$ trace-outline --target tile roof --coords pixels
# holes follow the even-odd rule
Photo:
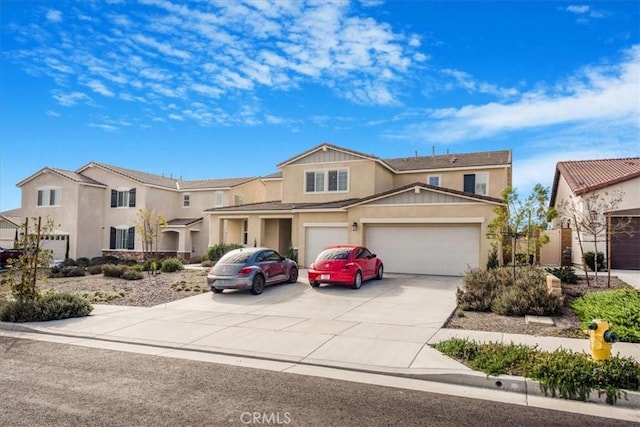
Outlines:
[[[397,171],[409,171],[466,167],[500,165],[511,165],[511,150],[503,150],[501,151],[480,152],[472,153],[463,153],[429,156],[416,156],[412,157],[384,159],[385,162]]]
[[[71,180],[79,183],[95,185],[101,186],[105,186],[104,184],[97,181],[91,178],[75,172],[63,169],[46,167],[42,170],[48,170],[63,176]]]
[[[577,195],[607,187],[630,179],[640,176],[640,157],[632,158],[607,159],[595,160],[571,161],[557,162],[550,203],[553,207],[560,175],[564,177],[572,192]]]
[[[322,143],[306,151],[284,161],[279,163],[276,167],[281,167],[289,163],[298,159],[306,156],[324,147],[330,148],[336,150],[352,154],[356,156],[363,157],[375,160],[381,160],[376,156],[372,155],[349,149],[337,146],[332,144],[326,143]]]
[[[240,178],[218,179],[199,180],[193,181],[179,181],[180,189],[185,190],[206,189],[223,188],[227,188],[232,187],[257,179],[256,177],[242,177]]]
[[[203,220],[203,219],[204,218],[201,217],[197,218],[175,218],[171,220],[167,221],[167,225],[170,226],[188,226],[199,222]]]

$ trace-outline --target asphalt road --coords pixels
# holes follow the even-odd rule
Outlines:
[[[635,424],[615,420],[500,403],[327,379],[223,365],[80,347],[76,346],[0,337],[0,425],[23,426],[78,426],[163,426],[200,425],[223,426],[264,425],[319,426],[457,426],[622,426]]]

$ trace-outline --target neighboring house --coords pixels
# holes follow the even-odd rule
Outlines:
[[[631,220],[630,228],[631,234],[612,234],[609,266],[614,269],[640,269],[640,157],[630,158],[575,161],[569,161],[559,162],[556,167],[550,201],[550,206],[558,208],[566,201],[572,197],[581,201],[585,196],[596,193],[608,197],[618,191],[622,193],[623,197],[615,212],[610,212],[612,222]],[[573,219],[566,215],[561,215],[553,221],[552,227],[556,229],[569,226],[573,229],[571,244],[571,260],[574,265],[582,265],[582,255]],[[598,243],[598,250],[606,254],[608,241],[607,236],[603,235]],[[583,244],[584,251],[594,251],[594,243],[586,240]]]
[[[138,259],[142,258],[142,241],[135,227],[140,209],[152,208],[154,215],[162,214],[169,223],[162,230],[158,245],[159,252],[164,255],[178,256],[184,259],[202,255],[206,252],[209,238],[208,221],[203,221],[203,211],[207,208],[254,202],[264,200],[267,185],[258,178],[244,178],[186,181],[95,162],[91,162],[76,171],[70,171],[46,167],[17,184],[22,190],[21,217],[35,217],[52,218],[55,226],[53,235],[47,238],[46,247],[53,250],[55,259],[62,259],[67,255],[72,258],[106,255]]]
[[[262,179],[266,187],[266,197],[263,201],[236,206],[212,207],[205,211],[209,229],[209,246],[222,242],[272,247],[284,252],[291,247],[297,248],[300,265],[308,266],[325,246],[344,243],[365,244],[383,259],[387,271],[392,272],[450,275],[462,275],[467,268],[485,266],[492,243],[487,237],[488,225],[495,216],[493,209],[502,203],[500,197],[504,188],[512,184],[512,159],[510,150],[477,153],[384,159],[329,144],[322,144],[277,165],[279,172]]]
[[[13,249],[16,241],[19,237],[20,229],[22,221],[19,208],[14,210],[6,211],[0,213],[0,247],[8,249]]]

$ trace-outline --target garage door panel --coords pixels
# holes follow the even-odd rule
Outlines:
[[[464,225],[460,226],[368,226],[366,233],[366,244],[373,251],[377,253],[384,262],[386,271],[391,272],[421,274],[452,275],[462,275],[470,267],[478,267],[479,251],[479,239],[480,231],[477,225]]]
[[[348,231],[346,227],[307,227],[305,233],[306,257],[305,262],[306,266],[313,262],[323,249],[328,246],[348,243]]]

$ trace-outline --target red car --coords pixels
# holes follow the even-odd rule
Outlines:
[[[354,245],[339,245],[329,247],[322,251],[308,269],[308,276],[309,282],[312,287],[318,287],[320,283],[339,284],[350,286],[355,289],[359,289],[363,281],[375,278],[379,280],[382,279],[384,270],[382,261],[374,254],[369,251],[366,247]]]

